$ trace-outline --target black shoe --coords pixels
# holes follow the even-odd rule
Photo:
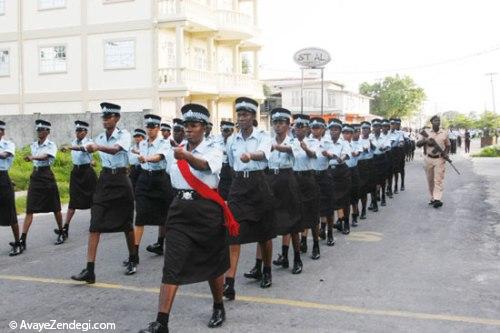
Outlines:
[[[373,202],[368,206],[368,210],[374,210],[374,206]]]
[[[396,194],[398,194],[399,193],[397,188],[395,188],[393,193]]]
[[[334,228],[337,229],[340,233],[342,230],[342,222],[339,218],[334,224]]]
[[[284,268],[288,268],[289,266],[289,262],[288,258],[287,258],[282,255],[278,255],[278,259],[273,261],[273,265],[278,266],[280,266]]]
[[[255,266],[255,267],[252,268],[248,273],[244,273],[244,277],[250,279],[261,280],[262,276],[262,271]]]
[[[405,186],[403,185],[402,184],[400,190],[403,191],[405,191]]]
[[[381,204],[381,206],[386,206],[386,203],[385,199],[382,199]]]
[[[129,261],[129,262],[126,269],[125,274],[128,275],[132,275],[136,273],[137,271],[137,263],[133,261]]]
[[[388,198],[392,199],[393,197],[393,193],[391,192],[387,195],[388,197]]]
[[[231,301],[235,299],[235,291],[234,287],[230,287],[228,284],[224,284],[223,295],[227,300]]]
[[[163,255],[163,247],[162,245],[158,243],[153,243],[155,244],[149,245],[146,248],[146,250],[149,252],[154,253],[158,255]]]
[[[10,242],[10,244],[12,248],[10,252],[9,251],[9,256],[16,256],[22,253],[23,251],[21,247],[21,246],[20,242]]]
[[[64,231],[62,230],[60,231],[58,231],[58,235],[57,240],[56,239],[55,245],[59,245],[64,243],[66,239],[65,234],[64,236]]]
[[[320,251],[319,246],[315,247],[314,245],[312,251],[311,259],[316,260],[318,260],[320,257]]]
[[[308,248],[307,243],[307,238],[302,238],[301,241],[300,249],[301,253],[307,253]]]
[[[374,205],[373,210],[373,212],[378,212],[379,211],[378,206],[379,205]]]
[[[303,264],[301,260],[299,259],[295,261],[294,262],[293,268],[292,270],[292,274],[299,274],[301,273],[303,268]]]
[[[71,276],[71,279],[78,281],[83,281],[89,284],[91,284],[95,283],[95,275],[94,273],[90,273],[87,269],[83,269],[78,275],[75,275]]]
[[[363,220],[367,218],[366,214],[366,210],[363,209],[360,216],[360,219]]]
[[[27,249],[26,240],[22,240],[21,238],[20,242],[20,246],[23,252],[24,251]]]
[[[325,240],[326,238],[326,233],[325,228],[321,227],[323,228],[320,228],[319,237],[320,239]]]
[[[358,225],[357,217],[355,218],[353,218],[352,221],[352,227],[357,227]]]
[[[329,230],[327,237],[327,246],[334,246],[335,242],[333,235],[333,231],[331,231]]]
[[[439,200],[435,200],[433,206],[435,208],[439,208],[443,206],[443,202],[442,202]]]
[[[431,201],[427,204],[433,206],[436,200],[432,199],[433,200],[429,200]]]
[[[346,218],[344,218],[342,222],[342,232],[344,235],[348,235],[350,232],[350,223],[348,219]]]
[[[149,323],[148,327],[145,329],[140,330],[138,333],[167,333],[169,332],[168,327],[163,326],[161,323],[154,321],[156,322],[153,322]]]
[[[215,309],[214,307],[211,319],[209,320],[208,327],[210,328],[214,328],[219,327],[224,323],[225,319],[225,312],[224,308],[220,309]]]
[[[129,260],[131,259],[127,259],[123,261],[122,264],[125,268],[126,267],[128,266],[130,261]],[[137,258],[135,262],[136,266],[139,264],[139,256],[137,256]]]
[[[272,283],[272,277],[270,273],[263,273],[262,278],[260,285],[261,288],[267,288],[271,287]]]

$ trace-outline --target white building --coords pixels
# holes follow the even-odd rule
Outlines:
[[[281,94],[281,99],[282,107],[289,109],[293,113],[297,113],[301,112],[302,99],[303,97],[303,109],[305,114],[317,116],[321,116],[321,81],[314,79],[305,79],[303,86],[303,96],[301,93],[302,84],[301,79],[291,78],[285,78],[281,79],[274,79],[264,80],[264,82],[271,90],[272,94]],[[350,121],[358,121],[370,118],[369,109],[370,97],[344,90],[344,85],[334,81],[325,80],[323,88],[323,115],[327,118],[337,117],[343,120]]]
[[[100,101],[110,101],[120,104],[125,112],[152,109],[168,120],[179,115],[180,108],[184,103],[193,102],[207,106],[213,115],[213,121],[232,117],[234,99],[242,95],[259,99],[264,98],[258,72],[260,45],[254,41],[257,34],[257,0],[4,0],[0,0],[0,114],[10,114],[98,112]]]

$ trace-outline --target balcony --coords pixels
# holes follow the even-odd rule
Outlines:
[[[232,10],[225,10],[218,8],[213,5],[209,5],[196,0],[158,0],[158,20],[161,26],[170,27],[174,22],[184,21],[188,21],[188,30],[191,32],[200,32],[207,31],[216,32],[216,38],[224,40],[245,39],[251,38],[256,36],[258,31],[251,16],[241,12]]]
[[[250,96],[257,98],[261,98],[263,93],[262,90],[262,84],[258,81],[247,75],[228,73],[219,73],[208,71],[189,68],[164,68],[159,70],[159,87],[160,91],[172,92],[177,91],[186,91],[190,94],[210,94],[219,95],[223,97],[235,97],[243,95]]]

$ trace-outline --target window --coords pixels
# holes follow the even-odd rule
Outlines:
[[[5,0],[0,0],[0,15],[4,15],[5,13]]]
[[[105,69],[129,69],[135,67],[135,40],[122,40],[120,41],[106,41],[105,43],[104,58],[104,65]]]
[[[54,9],[65,8],[66,6],[66,0],[38,0],[38,10],[43,10]]]
[[[176,67],[176,51],[174,45],[174,43],[170,41],[164,41],[162,42],[163,54],[166,54],[167,62],[167,67],[171,68]]]
[[[63,73],[67,71],[67,67],[66,46],[58,45],[59,46],[42,47],[39,51],[39,58],[40,60],[39,65],[39,69],[40,73],[44,74],[49,73]]]
[[[0,77],[3,76],[9,76],[10,74],[10,62],[9,51],[7,50],[0,50]]]
[[[194,49],[194,68],[200,70],[206,70],[207,68],[207,63],[206,50],[202,48],[196,47]]]
[[[336,105],[335,93],[330,91],[330,92],[326,93],[329,95],[327,95],[328,101],[327,100],[328,106],[333,107],[337,106]]]
[[[301,104],[301,95],[300,91],[294,90],[292,92],[292,103],[291,101],[292,106],[300,106]]]

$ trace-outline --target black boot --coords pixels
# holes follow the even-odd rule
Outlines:
[[[375,203],[373,208],[373,212],[378,212],[379,211],[378,206],[379,205]]]
[[[398,190],[398,184],[396,183],[394,187],[394,192],[392,193],[397,194],[399,193]]]
[[[303,264],[299,255],[299,257],[294,259],[294,263],[292,271],[292,274],[300,274],[302,272],[303,268]]]
[[[257,258],[255,266],[248,272],[246,273],[244,273],[244,277],[250,279],[261,280],[262,276],[262,262],[259,258],[258,260]]]
[[[66,239],[63,229],[59,230],[58,231],[58,235],[57,239],[55,243],[55,245],[59,245],[64,243]]]
[[[344,217],[342,220],[342,232],[344,235],[348,235],[350,232],[350,224],[349,217]]]
[[[71,279],[78,281],[81,281],[91,284],[95,283],[95,274],[86,268],[87,269],[83,269],[79,274],[71,276]]]
[[[314,244],[313,247],[312,252],[311,259],[316,260],[318,260],[320,257],[320,251],[319,244]]]
[[[125,275],[132,275],[136,273],[137,271],[137,265],[139,260],[138,259],[138,255],[130,255],[129,258],[128,263],[126,267]]]
[[[283,255],[280,255],[279,253],[277,260],[275,260],[273,261],[273,265],[278,266],[280,266],[284,268],[288,268],[289,266],[289,262],[288,258]]]
[[[17,242],[10,242],[10,244],[12,248],[10,252],[9,251],[9,256],[16,256],[22,253],[23,251],[22,247],[21,249],[21,244],[18,240]]]
[[[224,323],[225,319],[225,312],[224,308],[221,303],[221,306],[215,307],[214,305],[212,316],[210,320],[209,319],[208,327],[210,328],[214,328],[219,327]]]
[[[368,210],[373,210],[374,208],[374,202],[372,201],[368,207]]]
[[[358,214],[352,214],[352,225],[353,227],[357,227],[358,225],[358,220],[357,222],[358,216]]]
[[[231,301],[235,299],[234,279],[235,278],[226,278],[225,285],[224,283],[223,295],[227,300]]]
[[[155,244],[148,245],[146,248],[147,251],[153,253],[157,254],[158,255],[163,255],[163,244],[157,243],[153,243]]]
[[[333,235],[333,230],[331,226],[328,227],[327,240],[327,246],[334,246],[335,242]]]
[[[302,235],[301,240],[300,251],[303,253],[307,253],[308,248],[307,245],[307,237],[303,236]]]
[[[148,327],[139,331],[139,333],[169,333],[168,327],[166,327],[160,323],[156,321],[154,322],[149,323]]]
[[[334,224],[334,228],[338,230],[340,233],[342,230],[342,223],[341,219],[338,219]]]
[[[128,267],[130,260],[130,256],[129,258],[123,261],[122,264],[124,267]],[[135,259],[135,261],[136,267],[139,263],[139,256],[137,255]]]
[[[405,191],[405,187],[403,182],[401,185],[401,191]]]
[[[67,239],[69,236],[69,226],[68,224],[64,224],[62,231],[63,233],[64,238]],[[55,234],[58,235],[60,234],[60,230],[57,228],[55,228],[54,231]]]
[[[264,273],[263,271],[262,279],[260,285],[261,288],[267,288],[271,287],[272,283],[271,267],[264,267]]]
[[[361,212],[360,219],[363,220],[367,218],[366,215],[366,209],[363,208]]]

